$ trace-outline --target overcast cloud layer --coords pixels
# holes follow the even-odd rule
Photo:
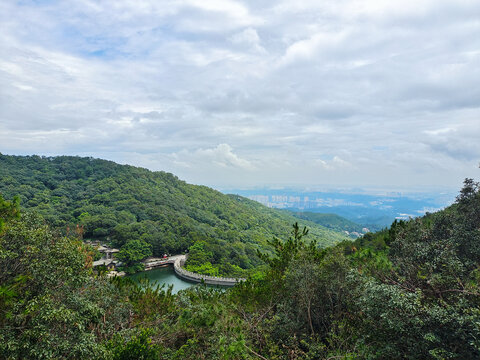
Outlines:
[[[188,181],[218,187],[244,187],[267,184],[421,186],[426,184],[459,187],[464,177],[479,177],[480,143],[480,0],[408,0],[376,1],[319,0],[251,1],[213,0],[9,1],[0,1],[0,152],[7,154],[67,154],[99,157],[158,170],[167,170]]]

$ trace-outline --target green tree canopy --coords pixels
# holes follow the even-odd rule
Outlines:
[[[19,219],[9,221],[4,232],[0,237],[0,318],[0,357],[8,359],[67,359],[92,358],[101,359],[107,357],[107,351],[101,340],[113,336],[113,329],[127,322],[128,306],[120,301],[114,288],[102,278],[94,279],[91,274],[92,255],[87,247],[77,240],[59,236],[48,227],[43,220],[35,214],[26,214]],[[109,323],[104,322],[107,313]]]
[[[131,240],[124,245],[121,249],[117,255],[117,258],[123,262],[128,266],[131,266],[139,262],[152,255],[152,246],[149,244],[141,240]]]

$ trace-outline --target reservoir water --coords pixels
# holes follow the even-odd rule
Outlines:
[[[176,294],[179,291],[190,287],[195,285],[196,283],[186,281],[178,277],[175,273],[172,266],[166,266],[147,271],[141,272],[128,276],[135,281],[139,281],[140,279],[145,277],[149,279],[153,284],[165,284],[167,288],[168,286],[173,284],[172,293]],[[213,288],[225,289],[227,287],[211,285],[206,286]]]

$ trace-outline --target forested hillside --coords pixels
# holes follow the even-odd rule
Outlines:
[[[244,270],[252,268],[261,263],[256,254],[258,249],[265,249],[267,239],[287,233],[291,224],[298,220],[290,215],[263,206],[240,196],[222,194],[205,186],[190,185],[171,174],[163,172],[154,172],[144,169],[91,158],[69,157],[10,156],[0,155],[0,192],[6,200],[19,195],[21,206],[26,209],[34,209],[44,217],[51,225],[64,233],[108,242],[117,247],[130,243],[131,247],[149,243],[153,255],[182,252],[193,246],[190,259],[190,270],[211,274],[244,275]],[[312,240],[316,240],[320,246],[331,245],[345,238],[342,234],[305,221],[309,226]]]
[[[303,359],[480,359],[480,184],[468,178],[454,205],[442,211],[409,221],[396,222],[390,229],[323,249],[309,243],[306,229],[296,226],[280,240],[270,240],[274,253],[262,255],[267,267],[228,291],[221,291],[198,285],[172,296],[171,290],[134,283],[124,278],[109,280],[103,275],[94,276],[91,269],[92,253],[83,243],[73,238],[60,237],[35,214],[20,212],[16,203],[0,201],[0,357],[10,359],[72,359],[87,358],[120,360],[131,359],[167,360],[254,359],[298,360]]]
[[[304,212],[297,212],[285,210],[287,212],[300,219],[305,220],[311,221],[319,225],[335,231],[342,232],[346,231],[349,233],[355,232],[360,234],[363,232],[364,226],[358,224],[338,215],[334,214],[326,213]],[[352,237],[356,237],[355,235]]]

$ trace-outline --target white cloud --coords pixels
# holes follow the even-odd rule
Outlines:
[[[210,184],[303,183],[349,183],[418,185],[434,183],[458,186],[463,178],[478,176],[480,116],[480,51],[479,1],[466,0],[410,0],[401,2],[340,0],[319,1],[311,0],[268,2],[221,0],[196,1],[105,0],[99,1],[82,0],[73,2],[0,2],[0,151],[5,153],[85,154],[173,172],[189,181]]]
[[[230,41],[234,44],[239,45],[243,45],[250,49],[251,49],[255,52],[262,54],[266,53],[266,50],[262,46],[260,37],[255,29],[249,27],[238,33],[237,33],[230,37]]]
[[[190,5],[201,9],[206,11],[219,12],[234,18],[244,18],[249,16],[248,9],[241,3],[229,0],[187,0],[186,3]]]
[[[193,167],[198,165],[210,167],[219,167],[227,169],[232,169],[232,168],[250,171],[255,169],[251,162],[246,159],[240,157],[234,153],[230,145],[226,144],[220,144],[214,148],[204,149],[198,149],[193,152],[185,151],[178,153],[172,154],[176,162],[184,166]]]
[[[305,60],[316,60],[317,57],[323,58],[325,54],[328,54],[333,51],[342,46],[347,46],[346,42],[347,32],[341,32],[336,33],[332,32],[320,32],[322,33],[317,33],[305,39],[299,40],[288,46],[283,57],[279,60],[281,65],[289,64]]]

